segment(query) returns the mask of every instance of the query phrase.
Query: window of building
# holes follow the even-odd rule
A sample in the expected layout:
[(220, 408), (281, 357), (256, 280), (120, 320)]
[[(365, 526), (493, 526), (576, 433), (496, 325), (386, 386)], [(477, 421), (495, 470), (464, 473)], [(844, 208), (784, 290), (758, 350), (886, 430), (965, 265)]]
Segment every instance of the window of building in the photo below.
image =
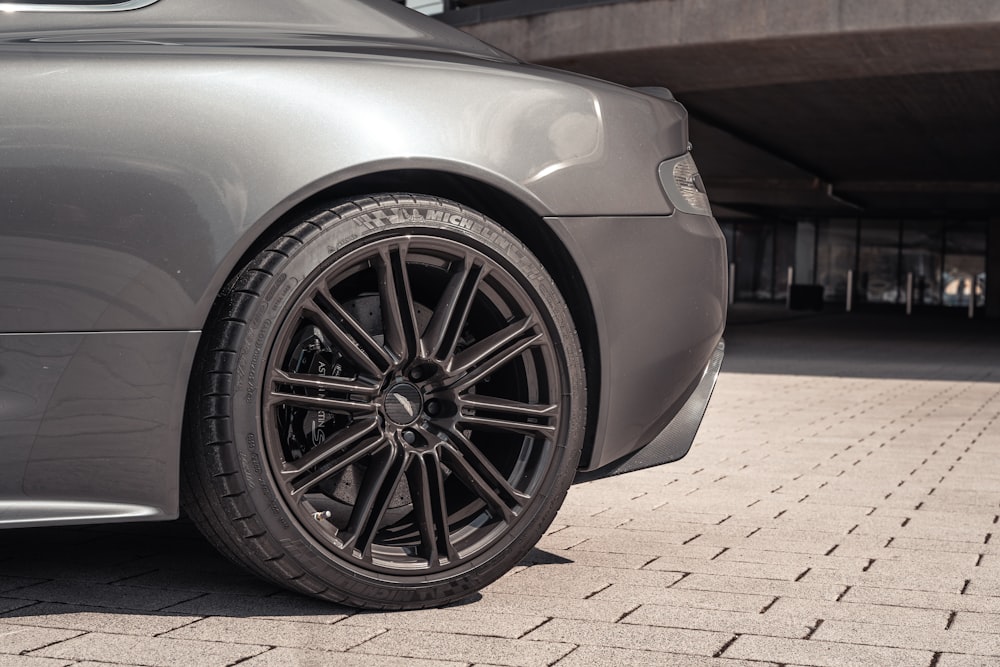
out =
[(985, 302), (986, 268), (986, 224), (981, 222), (960, 222), (951, 224), (946, 228), (942, 276), (943, 290), (942, 300), (944, 305), (959, 306), (967, 306), (974, 290), (976, 306), (983, 306)]
[(815, 283), (823, 286), (826, 302), (846, 302), (849, 271), (853, 271), (855, 304), (905, 304), (908, 280), (912, 273), (914, 306), (968, 307), (971, 294), (977, 308), (986, 304), (986, 269), (987, 225), (981, 221), (830, 219), (797, 224), (763, 221), (720, 221), (729, 249), (729, 259), (735, 266), (735, 300), (784, 300), (787, 287), (787, 267), (796, 266), (795, 284)]
[(825, 301), (846, 301), (848, 271), (855, 269), (857, 261), (857, 240), (858, 224), (856, 219), (835, 219), (818, 223), (816, 231), (816, 282), (823, 286)]

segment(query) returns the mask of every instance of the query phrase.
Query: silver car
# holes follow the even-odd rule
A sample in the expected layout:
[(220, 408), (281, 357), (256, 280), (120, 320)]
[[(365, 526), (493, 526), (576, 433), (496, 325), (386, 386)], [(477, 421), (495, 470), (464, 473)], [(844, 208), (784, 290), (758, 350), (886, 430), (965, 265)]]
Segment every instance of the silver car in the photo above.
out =
[(688, 452), (721, 364), (726, 302), (726, 250), (689, 150), (685, 111), (665, 89), (636, 90), (526, 65), (397, 4), (378, 0), (49, 0), (0, 4), (0, 525), (6, 527), (171, 519), (184, 512), (224, 554), (252, 571), (295, 590), (351, 605), (385, 609), (424, 607), (456, 600), (498, 578), (527, 554), (550, 524), (571, 484), (675, 460)]

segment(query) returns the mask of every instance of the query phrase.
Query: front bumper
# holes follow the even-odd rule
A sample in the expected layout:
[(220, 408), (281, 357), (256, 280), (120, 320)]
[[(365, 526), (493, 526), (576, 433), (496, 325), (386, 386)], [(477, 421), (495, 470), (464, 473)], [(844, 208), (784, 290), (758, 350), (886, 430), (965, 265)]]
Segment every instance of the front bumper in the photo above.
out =
[(599, 368), (588, 371), (589, 391), (598, 397), (588, 403), (596, 414), (581, 464), (581, 472), (596, 471), (629, 457), (657, 438), (686, 405), (698, 386), (721, 340), (725, 324), (727, 301), (727, 262), (724, 236), (712, 217), (675, 211), (673, 215), (587, 218), (550, 218), (546, 221), (559, 236), (581, 269), (585, 288), (593, 308), (599, 352)]

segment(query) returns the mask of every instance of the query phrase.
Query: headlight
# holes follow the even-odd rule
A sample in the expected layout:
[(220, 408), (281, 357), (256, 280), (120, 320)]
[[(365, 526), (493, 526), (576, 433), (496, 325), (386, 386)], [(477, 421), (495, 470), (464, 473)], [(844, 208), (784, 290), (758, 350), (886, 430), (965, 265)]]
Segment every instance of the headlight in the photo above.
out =
[(701, 215), (711, 215), (711, 209), (705, 187), (693, 158), (688, 153), (680, 157), (663, 162), (659, 168), (659, 176), (664, 189), (672, 204), (679, 210), (683, 212)]

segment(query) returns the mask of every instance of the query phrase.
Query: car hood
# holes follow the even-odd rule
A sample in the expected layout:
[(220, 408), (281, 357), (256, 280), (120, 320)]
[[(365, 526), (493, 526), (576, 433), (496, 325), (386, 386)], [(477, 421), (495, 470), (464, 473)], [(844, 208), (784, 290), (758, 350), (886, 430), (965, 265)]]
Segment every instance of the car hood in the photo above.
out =
[(146, 7), (131, 11), (17, 12), (0, 14), (0, 43), (27, 42), (104, 44), (263, 47), (314, 50), (359, 50), (398, 49), (454, 54), (497, 61), (514, 62), (514, 58), (464, 33), (388, 0), (213, 0), (160, 0)]

